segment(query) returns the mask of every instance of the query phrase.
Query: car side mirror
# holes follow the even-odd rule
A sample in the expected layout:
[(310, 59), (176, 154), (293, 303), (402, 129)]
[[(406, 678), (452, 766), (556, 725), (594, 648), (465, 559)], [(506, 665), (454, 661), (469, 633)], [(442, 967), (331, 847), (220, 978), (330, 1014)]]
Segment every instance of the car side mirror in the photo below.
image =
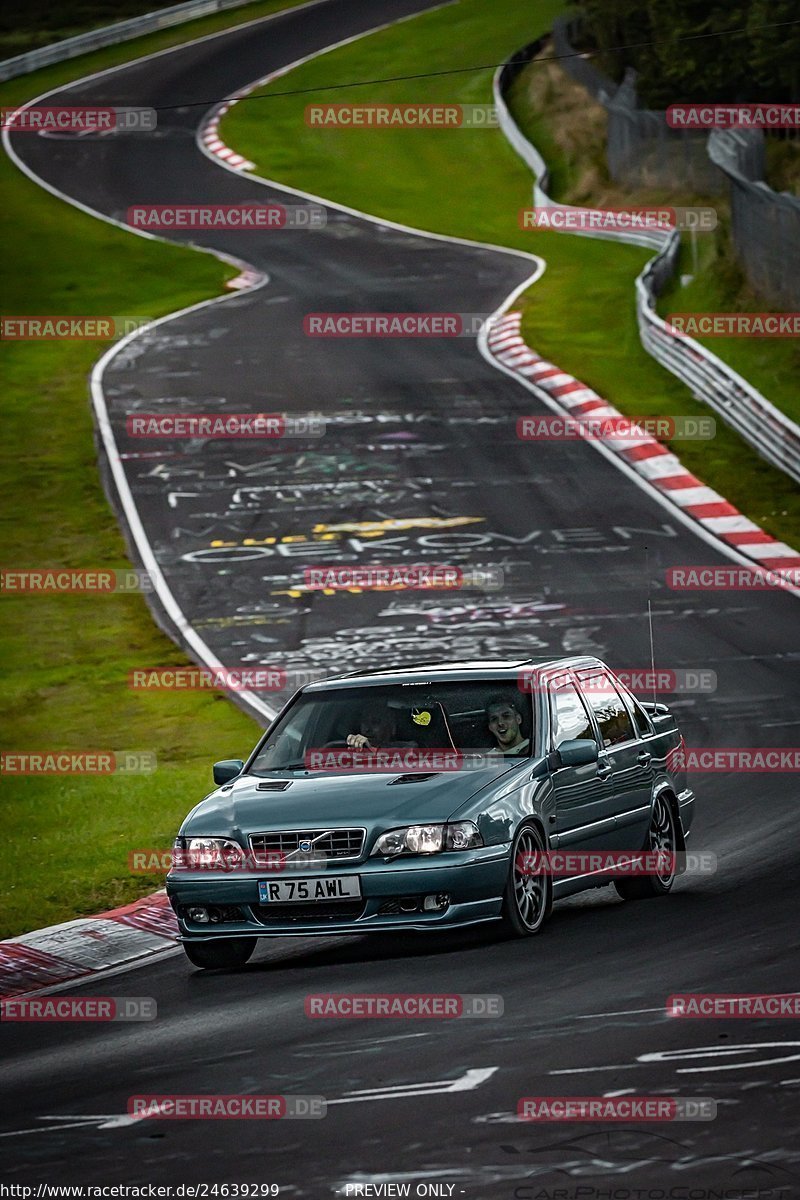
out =
[(229, 782), (240, 774), (243, 768), (244, 764), (243, 760), (234, 759), (230, 760), (222, 760), (213, 764), (213, 778), (214, 782), (217, 786), (221, 786)]
[(598, 747), (595, 739), (572, 739), (564, 741), (559, 747), (558, 752), (562, 766), (579, 766), (598, 761)]

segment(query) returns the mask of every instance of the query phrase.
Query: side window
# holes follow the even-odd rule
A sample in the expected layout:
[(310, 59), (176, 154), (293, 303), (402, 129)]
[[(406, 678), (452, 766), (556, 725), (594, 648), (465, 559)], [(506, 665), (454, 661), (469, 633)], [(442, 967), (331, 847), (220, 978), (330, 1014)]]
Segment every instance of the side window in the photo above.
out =
[(629, 703), (633, 711), (634, 719), (634, 723), (636, 727), (636, 735), (640, 738), (651, 735), (653, 731), (647, 716), (645, 712), (637, 700), (633, 696), (629, 696)]
[(568, 684), (555, 687), (551, 693), (552, 739), (552, 745), (555, 750), (565, 741), (575, 739), (590, 739), (594, 741), (594, 734), (588, 714), (574, 685)]
[(581, 689), (597, 720), (604, 746), (611, 746), (634, 739), (636, 736), (631, 718), (621, 697), (605, 674), (581, 675)]
[(653, 728), (645, 711), (630, 689), (622, 685), (621, 681), (612, 674), (608, 676), (612, 685), (621, 696), (629, 711), (632, 711), (636, 738), (651, 736), (654, 732)]

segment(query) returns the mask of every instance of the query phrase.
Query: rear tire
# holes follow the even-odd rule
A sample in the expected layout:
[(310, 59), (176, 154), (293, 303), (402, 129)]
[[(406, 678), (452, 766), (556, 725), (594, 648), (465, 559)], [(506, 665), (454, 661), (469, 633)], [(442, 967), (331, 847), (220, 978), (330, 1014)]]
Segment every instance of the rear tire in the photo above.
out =
[(204, 969), (234, 968), (242, 966), (248, 961), (254, 951), (257, 939), (253, 937), (240, 937), (204, 942), (185, 942), (182, 947), (188, 959), (194, 966)]
[(552, 877), (548, 874), (531, 874), (521, 869), (520, 856), (531, 854), (543, 854), (546, 849), (543, 836), (537, 826), (529, 823), (519, 827), (513, 843), (508, 878), (504, 894), (502, 912), (502, 923), (505, 934), (514, 937), (529, 937), (538, 934), (552, 909), (553, 901)]
[(678, 823), (671, 802), (663, 792), (655, 800), (644, 850), (648, 853), (657, 853), (661, 850), (671, 856), (662, 873), (637, 877), (621, 878), (614, 881), (614, 885), (621, 898), (628, 900), (653, 898), (665, 895), (671, 891), (677, 872), (675, 860), (679, 841), (679, 830)]

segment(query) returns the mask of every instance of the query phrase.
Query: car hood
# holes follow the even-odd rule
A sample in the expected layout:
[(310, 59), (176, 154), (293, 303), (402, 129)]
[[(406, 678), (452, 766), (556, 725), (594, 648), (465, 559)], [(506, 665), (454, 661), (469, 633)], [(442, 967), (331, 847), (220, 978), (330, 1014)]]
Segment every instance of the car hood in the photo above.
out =
[[(263, 776), (244, 776), (212, 793), (189, 814), (180, 831), (183, 836), (223, 835), (237, 833), (244, 835), (272, 830), (313, 828), (322, 825), (344, 826), (352, 824), (386, 829), (416, 822), (442, 822), (479, 792), (493, 787), (504, 776), (519, 766), (519, 762), (502, 761), (478, 770), (438, 773), (431, 776), (401, 776), (385, 773), (343, 774), (296, 772), (276, 772)], [(286, 790), (266, 790), (257, 786), (290, 781)]]

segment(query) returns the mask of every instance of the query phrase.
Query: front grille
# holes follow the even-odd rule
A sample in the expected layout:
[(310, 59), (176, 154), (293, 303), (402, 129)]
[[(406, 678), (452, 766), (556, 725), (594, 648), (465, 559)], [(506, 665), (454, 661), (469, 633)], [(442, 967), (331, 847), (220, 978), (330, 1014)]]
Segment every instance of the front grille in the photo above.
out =
[[(337, 862), (358, 859), (362, 854), (366, 832), (363, 828), (326, 829), (324, 827), (312, 830), (294, 830), (269, 832), (250, 835), (249, 842), (257, 864), (272, 861), (267, 856), (279, 853), (291, 860), (290, 855), (301, 861), (304, 855), (313, 854), (314, 858)], [(312, 843), (312, 848), (306, 851), (300, 848), (304, 842)]]
[(284, 924), (316, 924), (328, 922), (332, 923), (345, 920), (355, 920), (363, 914), (366, 906), (364, 899), (336, 902), (294, 903), (278, 903), (259, 905), (252, 905), (252, 911), (256, 920), (265, 925)]

